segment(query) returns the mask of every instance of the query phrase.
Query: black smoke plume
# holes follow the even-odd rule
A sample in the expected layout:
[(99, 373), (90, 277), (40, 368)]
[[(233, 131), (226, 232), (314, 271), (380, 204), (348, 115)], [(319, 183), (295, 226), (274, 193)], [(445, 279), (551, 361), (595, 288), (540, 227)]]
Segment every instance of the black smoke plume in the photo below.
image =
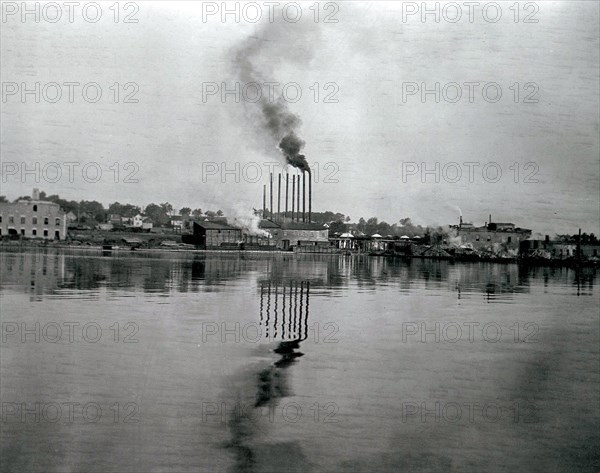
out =
[[(276, 101), (264, 85), (267, 81), (264, 76), (269, 75), (260, 70), (257, 59), (272, 58), (272, 52), (263, 52), (263, 48), (270, 40), (259, 39), (255, 36), (236, 53), (236, 64), (240, 77), (244, 83), (253, 82), (262, 88), (261, 98), (257, 103), (260, 109), (262, 126), (269, 134), (285, 157), (286, 163), (301, 170), (310, 172), (310, 167), (301, 151), (305, 143), (296, 133), (301, 124), (301, 120), (299, 116), (289, 110), (286, 101), (280, 96)], [(273, 27), (269, 27), (271, 35), (275, 37), (284, 36), (283, 32), (277, 32)], [(277, 42), (284, 46), (288, 37), (283, 37)]]

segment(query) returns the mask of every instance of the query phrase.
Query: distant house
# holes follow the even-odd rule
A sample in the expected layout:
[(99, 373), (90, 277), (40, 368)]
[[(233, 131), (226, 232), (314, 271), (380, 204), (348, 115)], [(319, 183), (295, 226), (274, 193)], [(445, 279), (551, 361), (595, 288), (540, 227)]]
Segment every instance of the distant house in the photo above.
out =
[(193, 221), (193, 233), (190, 235), (182, 235), (182, 242), (192, 244), (209, 249), (213, 249), (228, 246), (233, 246), (242, 242), (242, 230), (224, 223), (204, 221), (201, 222)]
[(182, 216), (178, 215), (174, 215), (170, 217), (170, 224), (172, 228), (176, 231), (180, 232), (184, 226), (184, 222), (185, 220)]
[(122, 225), (122, 216), (119, 214), (110, 214), (107, 223), (110, 223), (114, 225)]
[(137, 214), (129, 219), (129, 225), (134, 228), (144, 229), (145, 230), (149, 230), (153, 228), (153, 224), (151, 220), (147, 217), (145, 217), (141, 214)]

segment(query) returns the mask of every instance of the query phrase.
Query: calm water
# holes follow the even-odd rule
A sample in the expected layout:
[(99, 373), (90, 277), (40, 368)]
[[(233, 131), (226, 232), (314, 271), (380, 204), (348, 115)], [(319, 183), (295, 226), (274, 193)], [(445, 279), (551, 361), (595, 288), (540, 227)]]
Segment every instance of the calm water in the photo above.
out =
[(4, 252), (1, 256), (1, 307), (3, 327), (1, 351), (2, 439), (2, 471), (85, 472), (365, 472), (597, 471), (599, 467), (599, 292), (597, 271), (554, 268), (523, 269), (515, 265), (472, 264), (351, 257), (242, 256), (159, 256)]

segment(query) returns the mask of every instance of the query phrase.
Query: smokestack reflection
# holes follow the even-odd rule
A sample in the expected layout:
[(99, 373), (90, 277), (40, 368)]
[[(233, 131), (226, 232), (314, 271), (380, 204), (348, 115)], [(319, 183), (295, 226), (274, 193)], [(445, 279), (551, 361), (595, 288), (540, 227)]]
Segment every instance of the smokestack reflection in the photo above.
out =
[[(267, 338), (282, 340), (274, 351), (281, 357), (271, 364), (250, 372), (251, 386), (243, 385), (241, 391), (244, 395), (253, 396), (253, 406), (248, 414), (241, 414), (248, 406), (242, 401), (236, 414), (228, 424), (232, 436), (226, 446), (235, 454), (235, 464), (232, 471), (239, 473), (246, 473), (262, 471), (273, 471), (273, 465), (262, 457), (255, 441), (265, 433), (255, 420), (261, 417), (262, 411), (257, 410), (267, 406), (272, 412), (281, 399), (291, 395), (287, 370), (302, 353), (295, 351), (299, 347), (299, 343), (308, 337), (309, 294), (310, 286), (308, 281), (298, 282), (291, 281), (289, 285), (278, 282), (261, 284), (260, 291), (260, 325), (266, 329), (262, 331)], [(307, 462), (300, 448), (288, 442), (284, 443), (269, 442), (269, 451), (279, 452), (291, 459), (292, 463), (299, 466), (298, 471), (307, 471)], [(240, 377), (246, 380), (247, 374), (241, 373)]]
[(295, 282), (291, 281), (288, 287), (282, 284), (280, 288), (276, 282), (273, 288), (270, 282), (265, 285), (261, 285), (260, 294), (260, 325), (264, 327), (263, 333), (266, 338), (273, 340), (280, 338), (281, 342), (302, 342), (308, 338), (308, 324), (310, 285), (309, 281)]

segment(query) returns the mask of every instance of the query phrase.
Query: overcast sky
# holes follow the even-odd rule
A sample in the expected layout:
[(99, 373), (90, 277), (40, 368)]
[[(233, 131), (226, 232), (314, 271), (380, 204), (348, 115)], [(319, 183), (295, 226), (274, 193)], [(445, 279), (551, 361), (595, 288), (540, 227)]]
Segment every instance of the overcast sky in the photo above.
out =
[[(375, 216), (392, 224), (405, 216), (420, 224), (444, 224), (457, 222), (460, 208), (465, 220), (482, 225), (490, 212), (494, 221), (509, 221), (542, 233), (586, 231), (600, 233), (599, 64), (599, 2), (537, 2), (538, 11), (521, 1), (518, 22), (509, 2), (501, 2), (502, 17), (494, 24), (495, 9), (474, 8), (472, 21), (462, 1), (462, 17), (455, 23), (456, 9), (441, 10), (439, 24), (433, 16), (404, 15), (401, 2), (337, 2), (338, 12), (321, 4), (319, 21), (315, 23), (313, 2), (301, 3), (302, 19), (292, 24), (294, 8), (287, 9), (287, 22), (278, 6), (270, 24), (268, 7), (262, 5), (262, 18), (253, 24), (256, 11), (247, 7), (237, 23), (232, 14), (223, 21), (218, 13), (204, 18), (200, 2), (137, 2), (138, 12), (121, 1), (118, 23), (110, 2), (102, 3), (102, 18), (92, 24), (96, 11), (76, 9), (71, 24), (65, 7), (59, 21), (51, 23), (57, 11), (41, 6), (37, 24), (33, 14), (22, 18), (20, 1), (2, 9), (2, 193), (11, 198), (30, 193), (33, 186), (68, 198), (139, 204), (168, 201), (175, 205), (240, 213), (262, 206), (262, 187), (268, 180), (267, 162), (284, 162), (276, 144), (262, 126), (260, 111), (250, 95), (236, 103), (235, 96), (203, 95), (203, 91), (225, 82), (231, 90), (240, 79), (235, 58), (239, 51), (254, 50), (253, 64), (266, 81), (298, 84), (286, 88), (289, 110), (302, 118), (298, 133), (305, 141), (306, 160), (320, 170), (314, 188), (314, 210), (334, 210), (357, 218)], [(60, 180), (50, 165), (39, 182), (11, 164), (43, 167), (52, 161), (62, 166)], [(97, 82), (103, 95), (95, 104), (83, 99), (82, 84)], [(53, 104), (57, 89), (47, 83), (77, 82), (71, 104), (67, 85), (61, 85), (62, 97)], [(233, 174), (207, 175), (223, 162), (233, 171), (239, 162), (240, 183)], [(439, 103), (433, 93), (422, 97), (412, 83), (432, 89), (440, 83)], [(84, 164), (90, 181), (95, 175), (95, 162), (103, 170), (98, 182), (88, 182), (81, 176)], [(32, 90), (40, 83), (40, 101), (32, 94), (21, 96), (22, 83)], [(264, 171), (259, 182), (246, 182), (255, 175), (254, 161)], [(432, 171), (439, 162), (439, 173), (421, 174), (423, 163)], [(68, 162), (79, 162), (70, 183)], [(479, 82), (470, 101), (467, 82)], [(456, 101), (457, 88), (449, 83), (459, 83), (463, 95)], [(96, 91), (90, 87), (85, 98), (92, 101)], [(422, 2), (404, 5), (405, 14)], [(130, 92), (137, 103), (123, 103)], [(115, 82), (121, 90), (115, 104)], [(495, 183), (497, 168), (503, 174)], [(496, 102), (498, 86), (503, 94)]]

